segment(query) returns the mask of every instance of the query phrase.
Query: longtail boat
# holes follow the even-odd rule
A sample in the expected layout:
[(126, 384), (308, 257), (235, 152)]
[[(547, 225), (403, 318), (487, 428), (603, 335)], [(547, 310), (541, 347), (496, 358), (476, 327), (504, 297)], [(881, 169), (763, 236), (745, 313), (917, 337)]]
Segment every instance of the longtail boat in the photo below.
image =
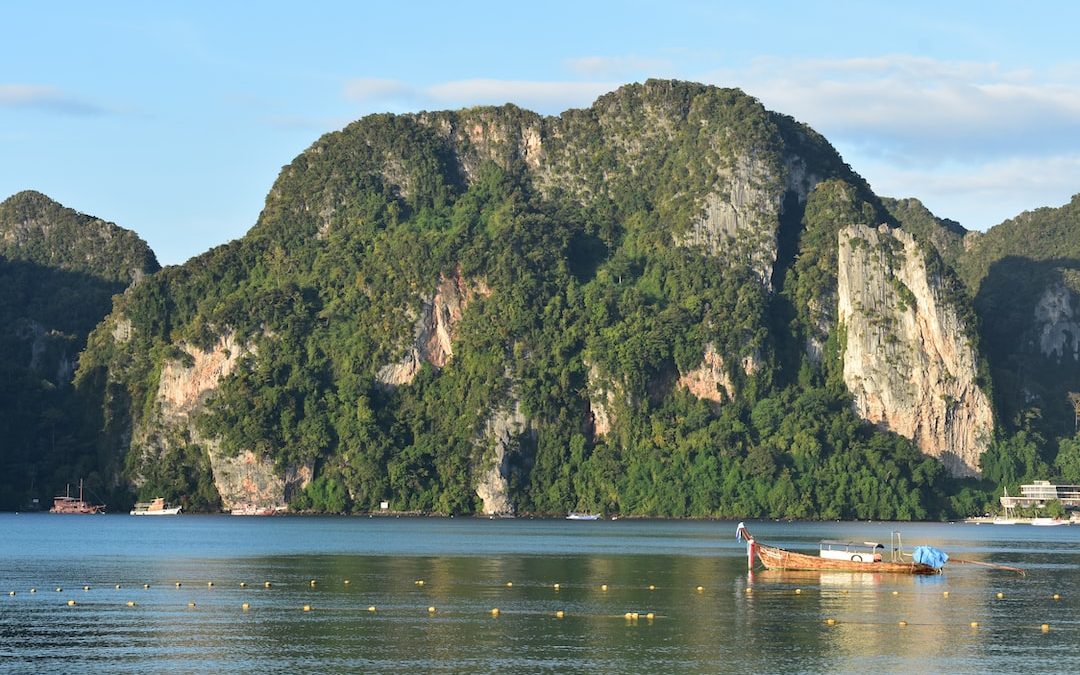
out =
[(875, 542), (862, 542), (854, 543), (831, 541), (823, 541), (818, 556), (798, 553), (760, 543), (754, 538), (741, 522), (737, 529), (737, 538), (746, 540), (748, 548), (748, 569), (752, 569), (755, 556), (766, 568), (775, 570), (832, 571), (931, 575), (940, 573), (940, 563), (937, 567), (921, 562), (905, 561), (898, 548), (893, 551), (894, 561), (883, 561), (880, 551), (885, 547)]

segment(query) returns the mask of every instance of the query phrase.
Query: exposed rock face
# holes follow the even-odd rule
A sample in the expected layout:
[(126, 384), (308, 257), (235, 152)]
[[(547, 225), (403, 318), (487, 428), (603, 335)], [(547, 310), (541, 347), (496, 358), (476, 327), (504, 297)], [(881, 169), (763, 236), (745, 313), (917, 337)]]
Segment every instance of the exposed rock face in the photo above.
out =
[(1034, 310), (1035, 329), (1038, 337), (1038, 346), (1043, 356), (1050, 358), (1080, 360), (1080, 325), (1073, 311), (1073, 295), (1065, 285), (1060, 283), (1046, 288)]
[(954, 476), (978, 475), (980, 456), (987, 446), (993, 427), (992, 409), (986, 394), (976, 385), (977, 357), (956, 309), (942, 297), (942, 280), (928, 275), (922, 252), (910, 234), (883, 226), (877, 229), (856, 225), (840, 230), (838, 270), (838, 318), (846, 339), (843, 373), (859, 416), (913, 440), (923, 453), (939, 458)]
[(481, 473), (476, 488), (477, 496), (483, 501), (483, 513), (490, 515), (511, 514), (515, 511), (509, 497), (509, 457), (511, 452), (518, 447), (520, 437), (529, 431), (529, 422), (522, 412), (519, 402), (515, 401), (513, 409), (500, 409), (488, 420), (482, 442), (485, 448), (485, 454)]
[(247, 450), (234, 457), (224, 454), (215, 440), (202, 437), (195, 426), (194, 419), (217, 389), (219, 383), (233, 371), (242, 357), (252, 352), (247, 346), (238, 342), (231, 331), (222, 336), (210, 350), (183, 347), (190, 358), (189, 363), (167, 360), (162, 368), (156, 397), (159, 415), (156, 425), (159, 429), (172, 429), (173, 433), (157, 432), (147, 445), (162, 450), (177, 437), (189, 439), (207, 450), (217, 489), (227, 510), (248, 507), (283, 507), (292, 488), (305, 486), (311, 479), (311, 466), (290, 470), (284, 478), (278, 475), (273, 463)]
[(419, 317), (414, 326), (414, 339), (403, 360), (380, 367), (375, 377), (386, 385), (399, 386), (411, 383), (425, 361), (438, 368), (443, 368), (453, 355), (453, 345), (456, 328), (461, 319), (468, 304), (478, 295), (486, 297), (492, 293), (483, 280), (472, 283), (466, 282), (459, 271), (450, 277), (442, 276), (432, 299), (424, 299)]
[(609, 434), (615, 421), (614, 407), (617, 401), (618, 395), (613, 384), (607, 381), (596, 366), (585, 362), (588, 369), (589, 413), (591, 424), (591, 433), (598, 438)]
[(714, 344), (710, 343), (706, 345), (702, 363), (696, 368), (681, 375), (677, 382), (677, 386), (685, 388), (698, 399), (706, 400), (718, 405), (735, 397), (735, 389), (722, 357), (715, 349)]

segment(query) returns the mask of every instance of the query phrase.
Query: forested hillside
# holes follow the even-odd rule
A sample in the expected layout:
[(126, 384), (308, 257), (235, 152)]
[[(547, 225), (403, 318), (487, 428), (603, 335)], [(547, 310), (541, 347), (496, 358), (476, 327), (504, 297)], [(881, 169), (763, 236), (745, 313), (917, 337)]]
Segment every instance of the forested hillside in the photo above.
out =
[(586, 108), (546, 118), (513, 106), (367, 117), (319, 139), (281, 171), (257, 222), (244, 237), (160, 272), (150, 250), (135, 235), (27, 191), (0, 204), (0, 270), (4, 384), (0, 412), (3, 508), (21, 508), (83, 476), (114, 508), (157, 495), (195, 510), (282, 508), (328, 512), (392, 511), (557, 514), (576, 509), (628, 516), (931, 519), (983, 512), (1002, 488), (1040, 477), (1080, 482), (1080, 453), (1073, 403), (1080, 400), (1080, 283), (1073, 255), (1080, 246), (1077, 204), (1033, 211), (980, 234), (931, 213), (916, 199), (880, 199), (819, 134), (738, 91), (680, 82), (651, 81), (619, 88)]
[(87, 335), (111, 310), (112, 296), (159, 268), (150, 248), (132, 232), (61, 206), (40, 193), (27, 191), (0, 202), (0, 440), (0, 509), (26, 509), (31, 498), (49, 495), (91, 472), (104, 498), (107, 485), (119, 485), (118, 476), (94, 473), (101, 467), (97, 457), (87, 454), (86, 438), (97, 429), (84, 427), (83, 408), (73, 403), (70, 386), (79, 353), (84, 347)]

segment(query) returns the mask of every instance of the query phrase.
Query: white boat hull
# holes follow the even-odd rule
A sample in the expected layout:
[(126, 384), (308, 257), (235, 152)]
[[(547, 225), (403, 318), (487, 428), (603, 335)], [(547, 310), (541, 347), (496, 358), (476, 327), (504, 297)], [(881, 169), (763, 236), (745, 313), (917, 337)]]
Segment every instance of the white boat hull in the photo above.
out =
[(171, 515), (179, 515), (182, 511), (182, 507), (175, 507), (171, 508), (152, 510), (132, 510), (129, 515), (138, 516), (148, 516)]

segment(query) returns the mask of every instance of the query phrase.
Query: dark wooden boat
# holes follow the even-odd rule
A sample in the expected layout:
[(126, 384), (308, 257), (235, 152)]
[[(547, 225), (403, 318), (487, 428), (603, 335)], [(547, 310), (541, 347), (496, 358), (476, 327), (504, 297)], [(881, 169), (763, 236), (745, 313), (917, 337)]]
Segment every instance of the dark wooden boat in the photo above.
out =
[(880, 554), (873, 553), (881, 548), (880, 544), (869, 542), (863, 542), (868, 554), (854, 551), (842, 558), (834, 556), (839, 552), (827, 544), (836, 544), (840, 542), (823, 542), (821, 554), (817, 556), (793, 552), (788, 550), (759, 543), (741, 523), (738, 530), (739, 537), (746, 539), (748, 546), (748, 566), (752, 569), (754, 556), (769, 570), (830, 571), (927, 575), (939, 574), (940, 570), (926, 564), (903, 560), (898, 551), (895, 551), (895, 561), (882, 561)]
[(67, 486), (66, 494), (63, 496), (58, 496), (54, 497), (54, 503), (49, 513), (70, 514), (94, 514), (103, 513), (105, 509), (105, 505), (96, 505), (87, 503), (84, 499), (83, 494), (83, 481), (80, 479), (79, 488), (79, 497), (76, 499), (70, 495), (70, 485)]

